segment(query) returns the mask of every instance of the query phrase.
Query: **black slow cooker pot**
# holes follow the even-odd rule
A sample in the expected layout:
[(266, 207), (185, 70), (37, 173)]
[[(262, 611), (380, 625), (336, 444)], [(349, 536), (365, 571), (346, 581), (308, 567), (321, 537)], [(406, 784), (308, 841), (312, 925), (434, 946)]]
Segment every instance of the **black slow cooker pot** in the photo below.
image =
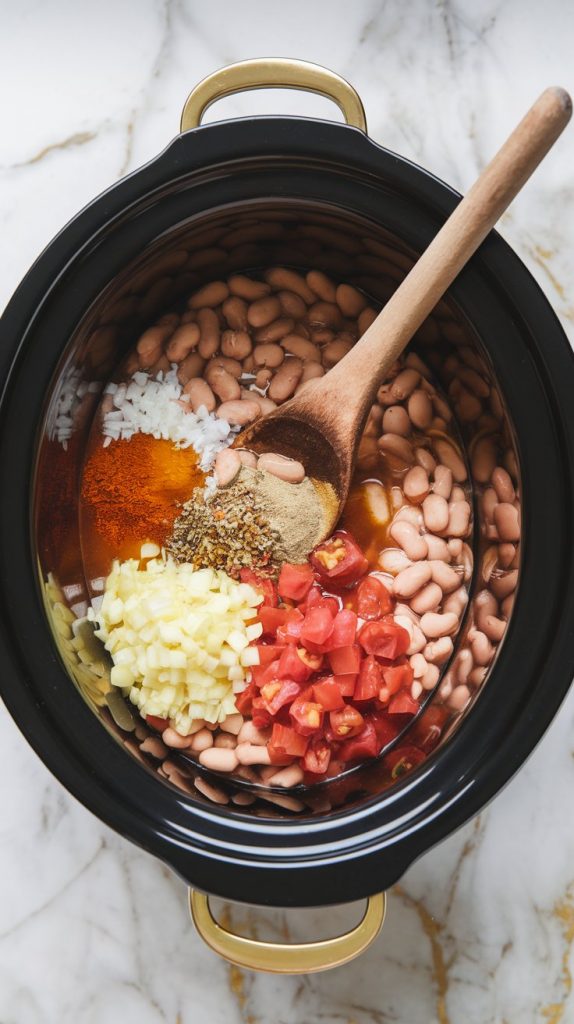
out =
[[(422, 169), (368, 139), (360, 99), (347, 83), (323, 69), (286, 60), (238, 64), (205, 80), (187, 100), (180, 133), (161, 155), (96, 199), (55, 238), (20, 284), (1, 321), (0, 495), (1, 691), (10, 712), (40, 757), (68, 789), (105, 822), (170, 865), (194, 889), (245, 902), (283, 906), (315, 906), (368, 897), (391, 886), (415, 859), (479, 811), (525, 760), (546, 729), (570, 685), (574, 661), (574, 556), (571, 530), (574, 489), (574, 362), (568, 342), (546, 299), (519, 259), (496, 233), (491, 234), (414, 340), (448, 390), (448, 367), (462, 346), (487, 383), (488, 405), (478, 423), (460, 422), (470, 466), (477, 442), (489, 431), (503, 447), (522, 500), (522, 551), (519, 582), (507, 632), (494, 663), (459, 714), (452, 712), (425, 762), (391, 786), (376, 764), (339, 789), (319, 786), (298, 816), (277, 804), (210, 804), (181, 774), (178, 787), (140, 748), (147, 731), (142, 726), (119, 728), (106, 707), (105, 681), (74, 655), (69, 622), (86, 611), (87, 593), (78, 533), (78, 475), (94, 409), (102, 387), (143, 327), (202, 282), (275, 264), (321, 269), (356, 283), (382, 304), (455, 206), (460, 195)], [(196, 894), (192, 903), (198, 925), (213, 947), (241, 964), (278, 970), (312, 970), (350, 958), (376, 934), (383, 912), (383, 898), (373, 901), (360, 928), (349, 936), (306, 947), (268, 947), (231, 936), (212, 922), (206, 901)], [(323, 92), (343, 107), (347, 125), (295, 117), (256, 117), (198, 126), (204, 108), (219, 95), (261, 85), (283, 85)], [(449, 685), (465, 630), (438, 686), (421, 714), (448, 704)], [(471, 593), (476, 595), (486, 578), (487, 547), (476, 547)], [(482, 510), (475, 502), (476, 536), (481, 536)]]

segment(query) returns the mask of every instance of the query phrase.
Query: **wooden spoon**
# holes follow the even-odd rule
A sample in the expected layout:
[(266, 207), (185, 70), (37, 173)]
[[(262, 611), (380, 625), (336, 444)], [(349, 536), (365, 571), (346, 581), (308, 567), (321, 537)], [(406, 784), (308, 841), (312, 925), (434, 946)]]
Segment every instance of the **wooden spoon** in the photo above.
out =
[(312, 382), (298, 395), (242, 432), (235, 444), (259, 452), (275, 452), (302, 461), (311, 480), (324, 484), (319, 489), (325, 509), (324, 536), (331, 532), (347, 497), (358, 445), (367, 416), (378, 389), (402, 351), (557, 139), (571, 118), (572, 99), (562, 88), (552, 87), (545, 90), (457, 206), (433, 240), (357, 344), (327, 375)]

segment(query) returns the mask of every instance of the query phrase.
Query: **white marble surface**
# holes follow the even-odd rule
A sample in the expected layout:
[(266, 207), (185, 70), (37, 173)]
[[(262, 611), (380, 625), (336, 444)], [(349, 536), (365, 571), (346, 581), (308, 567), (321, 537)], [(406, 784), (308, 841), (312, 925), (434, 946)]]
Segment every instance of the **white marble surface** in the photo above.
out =
[[(374, 946), (361, 960), (329, 975), (300, 980), (253, 976), (228, 967), (203, 947), (188, 922), (184, 887), (157, 862), (112, 833), (65, 793), (27, 746), (7, 714), (0, 710), (0, 1024), (191, 1024), (199, 1019), (214, 1024), (296, 1024), (313, 1021), (347, 1024), (504, 1024), (567, 1024), (574, 1021), (574, 739), (574, 698), (572, 694), (527, 766), (488, 810), (412, 868), (391, 895), (387, 925)], [(60, 226), (96, 193), (155, 154), (175, 133), (185, 93), (205, 74), (230, 61), (257, 55), (292, 55), (324, 63), (350, 78), (364, 98), (371, 134), (464, 189), (541, 87), (556, 81), (573, 90), (574, 7), (563, 0), (386, 0), (291, 2), (160, 0), (0, 0), (0, 153), (2, 244), (0, 255), (0, 303), (7, 298), (32, 260)], [(574, 132), (573, 128), (504, 220), (502, 231), (526, 261), (570, 332), (574, 315), (571, 284), (574, 268)], [(328, 103), (299, 95), (261, 94), (227, 100), (213, 116), (272, 111), (330, 114)], [(292, 935), (333, 926), (332, 913), (288, 914)], [(279, 912), (269, 915), (271, 929), (284, 929), (286, 918)], [(264, 915), (254, 912), (246, 925), (256, 927)]]

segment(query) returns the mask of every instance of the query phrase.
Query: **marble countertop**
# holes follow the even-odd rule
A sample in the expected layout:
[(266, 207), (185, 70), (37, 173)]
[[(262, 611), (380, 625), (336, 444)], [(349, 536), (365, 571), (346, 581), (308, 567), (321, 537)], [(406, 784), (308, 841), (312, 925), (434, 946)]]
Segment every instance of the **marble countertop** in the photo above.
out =
[[(6, 712), (0, 708), (0, 1023), (8, 1024), (191, 1024), (200, 1018), (212, 1024), (296, 1024), (322, 1020), (331, 1024), (567, 1024), (574, 1021), (574, 692), (525, 767), (489, 809), (414, 865), (390, 894), (387, 924), (375, 944), (360, 960), (331, 974), (290, 979), (248, 974), (225, 964), (202, 946), (188, 919), (185, 888), (165, 867), (106, 828), (61, 788), (31, 751)], [(200, 78), (228, 61), (277, 53), (321, 62), (352, 80), (364, 99), (371, 135), (464, 190), (542, 87), (558, 82), (573, 91), (574, 7), (561, 0), (411, 0), (372, 0), (272, 3), (188, 0), (23, 1), (3, 5), (0, 47), (0, 207), (3, 241), (0, 253), (0, 306), (6, 300), (31, 262), (56, 231), (98, 192), (157, 153), (176, 132), (184, 96)], [(502, 232), (537, 278), (571, 336), (573, 327), (574, 221), (574, 132), (573, 128), (502, 221)], [(250, 929), (309, 936), (350, 918), (350, 913), (235, 911), (230, 916)], [(274, 112), (334, 116), (327, 102), (298, 94), (268, 93), (227, 99), (212, 117)]]

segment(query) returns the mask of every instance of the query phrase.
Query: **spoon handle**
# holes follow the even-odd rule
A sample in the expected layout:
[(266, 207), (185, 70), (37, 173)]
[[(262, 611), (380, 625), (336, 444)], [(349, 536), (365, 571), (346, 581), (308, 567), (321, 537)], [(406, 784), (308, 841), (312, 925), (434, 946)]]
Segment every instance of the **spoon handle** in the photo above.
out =
[(325, 390), (330, 392), (331, 400), (344, 403), (346, 418), (360, 420), (372, 402), (377, 389), (393, 363), (539, 164), (568, 123), (573, 108), (569, 94), (559, 87), (550, 87), (544, 91), (477, 179), (355, 347), (325, 378)]

